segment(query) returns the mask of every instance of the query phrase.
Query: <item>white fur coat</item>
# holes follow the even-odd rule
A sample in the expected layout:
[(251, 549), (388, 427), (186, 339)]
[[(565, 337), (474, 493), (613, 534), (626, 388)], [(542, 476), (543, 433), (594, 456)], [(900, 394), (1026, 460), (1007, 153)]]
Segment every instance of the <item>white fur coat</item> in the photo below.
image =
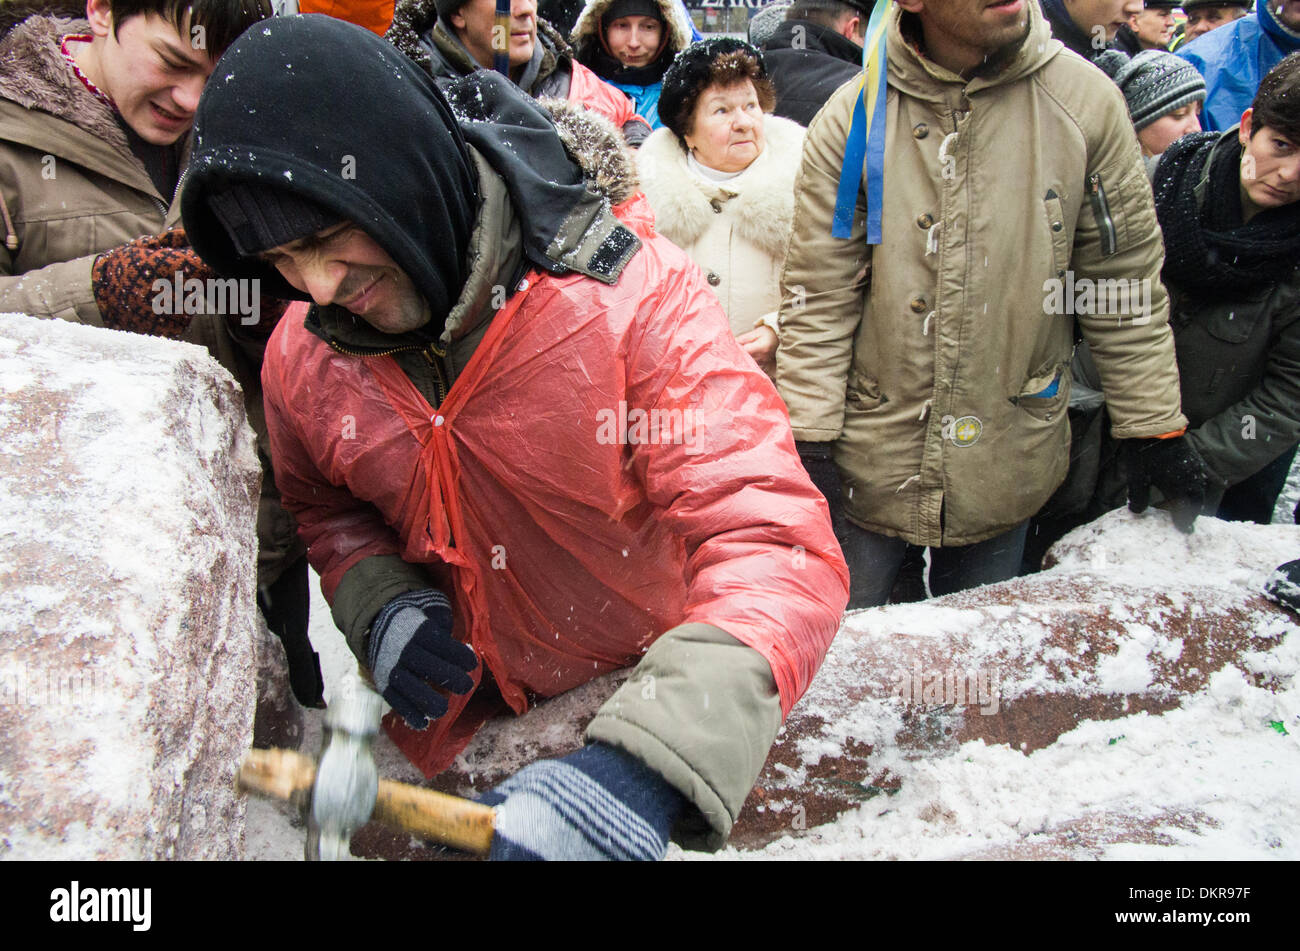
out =
[(753, 329), (763, 316), (779, 309), (779, 278), (792, 225), (794, 202), (794, 181), (799, 167), (805, 129), (790, 120), (768, 115), (764, 119), (765, 148), (758, 158), (741, 174), (723, 183), (706, 182), (690, 170), (685, 152), (670, 129), (662, 128), (653, 133), (640, 148), (637, 159), (642, 188), (655, 212), (657, 230), (686, 251), (702, 269), (727, 314), (734, 335)]

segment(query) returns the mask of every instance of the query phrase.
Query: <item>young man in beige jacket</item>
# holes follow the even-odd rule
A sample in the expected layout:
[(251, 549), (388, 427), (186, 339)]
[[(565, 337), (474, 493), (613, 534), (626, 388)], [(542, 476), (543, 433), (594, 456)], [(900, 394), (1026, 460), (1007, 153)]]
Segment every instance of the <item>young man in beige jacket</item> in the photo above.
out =
[(849, 238), (832, 237), (832, 222), (857, 91), (852, 83), (838, 91), (809, 127), (796, 194), (794, 230), (785, 266), (777, 379), (806, 463), (841, 517), (838, 526), (852, 578), (851, 608), (885, 603), (908, 542), (931, 547), (930, 589), (936, 595), (1015, 576), (1019, 567), (1028, 522), (1063, 480), (1069, 463), (1069, 365), (1078, 327), (1099, 367), (1116, 438), (1127, 440), (1131, 505), (1142, 510), (1152, 483), (1174, 502), (1179, 526), (1189, 530), (1205, 482), (1201, 463), (1186, 441), (1165, 291), (1159, 281), (1163, 247), (1140, 154), (1123, 99), (1104, 74), (1054, 40), (1034, 0), (901, 0), (887, 30), (887, 83), (881, 244), (866, 245), (865, 188), (859, 187)]

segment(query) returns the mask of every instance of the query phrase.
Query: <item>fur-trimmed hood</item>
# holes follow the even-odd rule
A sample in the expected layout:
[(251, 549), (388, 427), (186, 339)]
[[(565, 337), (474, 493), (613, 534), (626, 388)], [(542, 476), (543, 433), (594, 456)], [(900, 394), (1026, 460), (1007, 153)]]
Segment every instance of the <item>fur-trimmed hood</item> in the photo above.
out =
[(0, 39), (4, 38), (14, 27), (33, 16), (52, 17), (74, 20), (81, 20), (85, 17), (86, 3), (75, 0), (3, 0), (0, 4)]
[[(676, 53), (686, 48), (692, 41), (692, 34), (683, 5), (675, 0), (654, 0), (660, 10), (669, 32), (669, 47), (666, 53)], [(589, 42), (599, 43), (598, 34), (602, 17), (615, 0), (588, 0), (577, 20), (570, 37), (574, 49), (581, 49)]]
[(619, 130), (605, 117), (571, 101), (552, 98), (538, 100), (552, 118), (567, 153), (579, 164), (590, 187), (607, 198), (611, 204), (619, 204), (637, 193), (639, 183), (636, 168)]
[(705, 182), (692, 172), (687, 163), (687, 154), (672, 131), (664, 127), (654, 132), (642, 146), (636, 159), (644, 191), (654, 209), (659, 231), (684, 248), (694, 244), (718, 219), (711, 201), (722, 199), (734, 213), (736, 232), (774, 258), (784, 255), (794, 213), (794, 183), (801, 159), (805, 129), (796, 123), (770, 114), (764, 118), (765, 150), (742, 174), (722, 183)]
[(30, 15), (11, 27), (0, 42), (0, 97), (16, 103), (26, 109), (44, 112), (63, 120), (115, 147), (125, 155), (131, 155), (126, 135), (118, 123), (111, 109), (89, 92), (69, 67), (60, 50), (62, 36), (89, 32), (89, 24), (83, 20), (73, 20), (37, 15)]

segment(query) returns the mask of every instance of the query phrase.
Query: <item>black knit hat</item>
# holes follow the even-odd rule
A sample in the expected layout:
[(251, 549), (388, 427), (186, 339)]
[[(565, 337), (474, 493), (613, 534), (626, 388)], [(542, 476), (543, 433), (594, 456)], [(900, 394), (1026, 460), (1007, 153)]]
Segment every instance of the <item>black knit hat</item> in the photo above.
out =
[[(440, 323), (459, 297), (468, 275), (468, 251), (478, 203), (478, 180), (473, 160), (444, 95), (427, 72), (372, 32), (334, 17), (317, 14), (274, 18), (242, 34), (220, 59), (217, 74), (224, 78), (206, 87), (195, 116), (192, 153), (180, 196), (183, 223), (195, 252), (222, 277), (257, 278), (269, 296), (310, 300), (310, 295), (289, 285), (276, 268), (245, 253), (258, 244), (315, 227), (320, 220), (351, 221), (376, 243), (412, 281)], [(290, 194), (299, 201), (283, 202), (280, 193)]]
[(605, 29), (613, 20), (623, 17), (638, 15), (654, 18), (666, 24), (663, 12), (656, 0), (613, 0), (608, 9), (602, 14), (600, 22), (601, 28)]
[(306, 237), (341, 221), (342, 217), (319, 204), (280, 187), (253, 182), (233, 184), (227, 191), (208, 194), (208, 203), (213, 213), (229, 235), (237, 253), (243, 257), (251, 257), (262, 251)]
[(1183, 0), (1178, 4), (1184, 11), (1195, 8), (1225, 6), (1237, 6), (1249, 10), (1253, 8), (1253, 0)]
[(672, 65), (664, 75), (659, 100), (659, 118), (682, 142), (689, 129), (682, 126), (692, 113), (700, 94), (709, 86), (712, 65), (720, 56), (738, 51), (746, 53), (757, 60), (760, 78), (767, 79), (767, 74), (763, 54), (749, 43), (730, 37), (719, 37), (695, 42), (678, 54)]
[(1206, 86), (1203, 77), (1189, 61), (1163, 50), (1144, 50), (1129, 60), (1120, 50), (1107, 50), (1093, 62), (1105, 71), (1118, 85), (1126, 100), (1135, 131), (1139, 131), (1162, 117), (1191, 102), (1205, 100)]

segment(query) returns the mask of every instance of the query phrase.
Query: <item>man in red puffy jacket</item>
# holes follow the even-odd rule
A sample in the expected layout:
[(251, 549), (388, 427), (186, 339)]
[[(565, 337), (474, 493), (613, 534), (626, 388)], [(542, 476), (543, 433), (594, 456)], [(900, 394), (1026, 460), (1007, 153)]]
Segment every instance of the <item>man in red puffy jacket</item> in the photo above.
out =
[(819, 667), (847, 599), (847, 574), (823, 500), (805, 476), (776, 390), (728, 334), (726, 319), (699, 271), (679, 249), (657, 235), (610, 127), (575, 107), (558, 106), (554, 119), (504, 78), (484, 70), (440, 88), (412, 62), (360, 29), (322, 17), (280, 20), (241, 39), (219, 66), (224, 77), (201, 102), (181, 210), (194, 247), (219, 274), (259, 278), (286, 296), (315, 302), (293, 306), (268, 345), (263, 381), (276, 473), (341, 630), (397, 714), (387, 721), (395, 740), (430, 776), (446, 766), (487, 716), (504, 705), (518, 712), (608, 671), (636, 665), (632, 675), (587, 725), (587, 746), (569, 757), (532, 763), (487, 796), (498, 809), (494, 858), (658, 858), (670, 835), (714, 849), (723, 843), (784, 719)]

